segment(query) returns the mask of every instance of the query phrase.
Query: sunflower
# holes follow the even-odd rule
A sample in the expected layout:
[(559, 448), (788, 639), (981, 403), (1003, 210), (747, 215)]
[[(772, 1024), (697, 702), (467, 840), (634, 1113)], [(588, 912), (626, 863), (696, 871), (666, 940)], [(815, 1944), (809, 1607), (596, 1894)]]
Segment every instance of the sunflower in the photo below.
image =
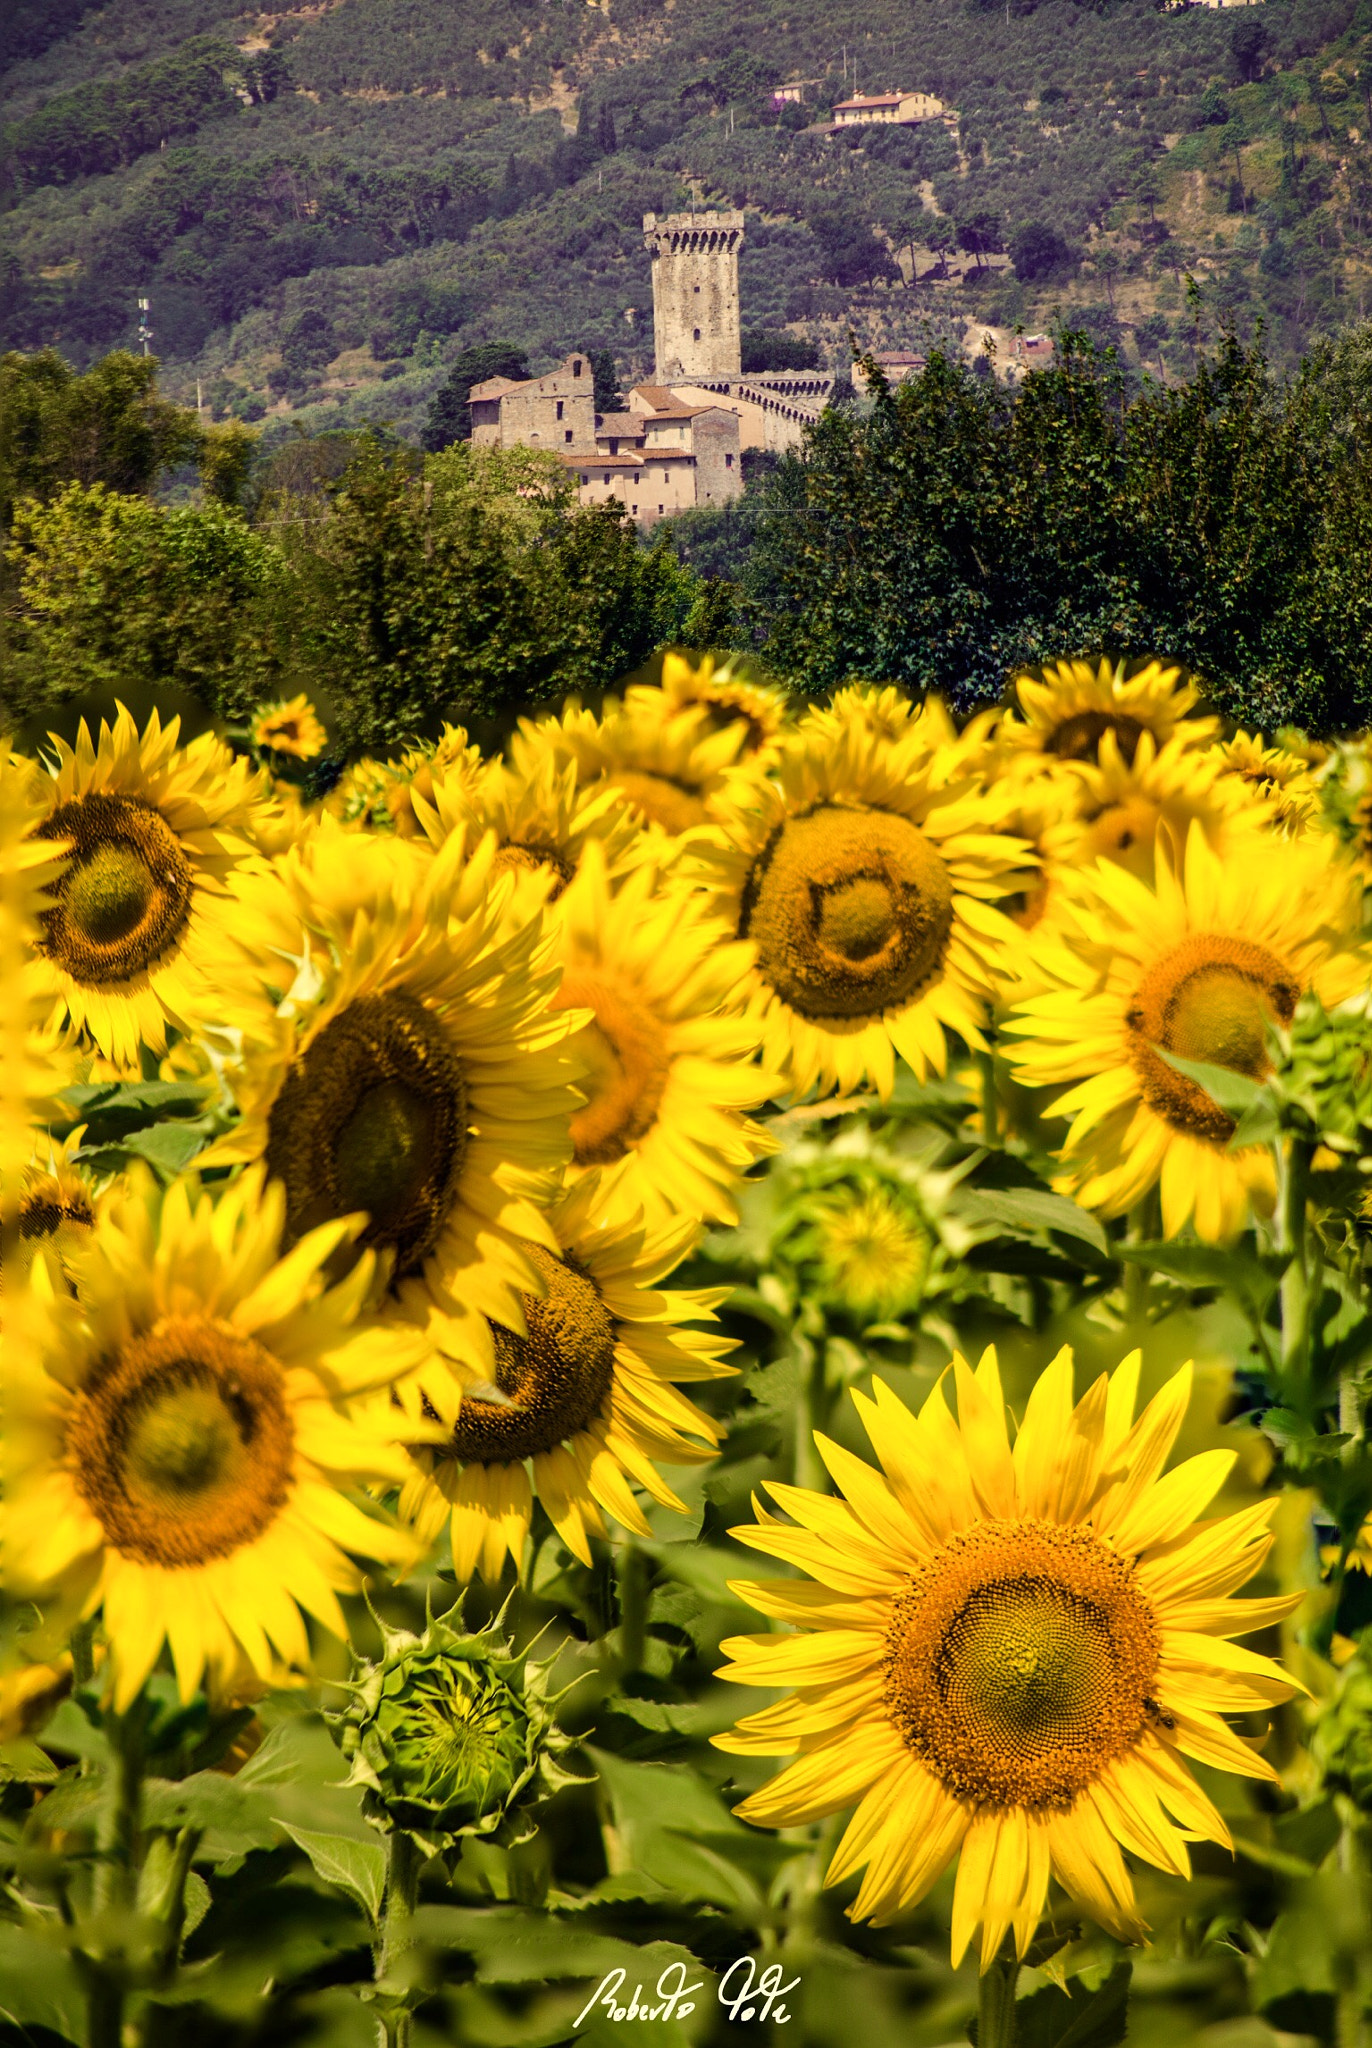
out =
[(6, 994), (0, 1009), (0, 1240), (6, 1240), (27, 1185), (36, 1122), (49, 1109), (52, 1099), (72, 1078), (68, 1053), (56, 1044), (45, 1023), (50, 1007), (45, 964), (34, 957), (44, 906), (65, 865), (65, 846), (33, 837), (46, 815), (47, 780), (30, 760), (13, 752), (8, 740), (0, 736), (0, 979)]
[(409, 1541), (345, 1497), (360, 1482), (398, 1478), (404, 1462), (391, 1439), (358, 1421), (350, 1405), (415, 1364), (416, 1348), (359, 1316), (373, 1262), (364, 1256), (346, 1282), (325, 1291), (323, 1268), (358, 1220), (325, 1224), (280, 1256), (286, 1194), (256, 1169), (214, 1200), (184, 1179), (162, 1194), (147, 1175), (107, 1205), (77, 1267), (78, 1301), (43, 1288), (44, 1266), (36, 1263), (34, 1336), (8, 1363), (3, 1541), (5, 1586), (14, 1595), (104, 1619), (118, 1709), (128, 1708), (168, 1640), (183, 1699), (204, 1676), (221, 1685), (247, 1663), (269, 1676), (278, 1658), (302, 1667), (309, 1656), (302, 1609), (341, 1637), (347, 1633), (336, 1595), (362, 1583), (346, 1553), (395, 1562), (413, 1555)]
[(581, 785), (615, 789), (633, 814), (670, 840), (711, 821), (719, 798), (741, 774), (755, 778), (759, 764), (741, 766), (748, 726), (742, 719), (719, 728), (710, 704), (701, 702), (670, 714), (660, 704), (661, 692), (647, 691), (630, 703), (607, 697), (600, 717), (571, 703), (559, 720), (522, 721), (511, 747), (516, 770), (527, 775), (540, 755), (550, 753), (559, 761), (573, 761)]
[(405, 750), (398, 762), (388, 763), (382, 799), (386, 814), (396, 832), (403, 837), (418, 837), (422, 830), (417, 804), (434, 802), (435, 779), (442, 778), (451, 789), (476, 780), (486, 767), (479, 748), (469, 742), (465, 729), (446, 724), (437, 743)]
[(224, 979), (234, 951), (226, 946), (226, 879), (251, 851), (261, 800), (254, 771), (210, 732), (179, 748), (179, 719), (163, 728), (155, 710), (141, 736), (129, 712), (120, 706), (112, 729), (103, 722), (97, 747), (83, 719), (74, 750), (53, 735), (56, 760), (37, 837), (70, 847), (70, 858), (45, 910), (40, 951), (55, 1026), (89, 1034), (101, 1053), (126, 1067), (135, 1065), (140, 1043), (160, 1054), (166, 1047), (167, 1026), (234, 1022), (237, 989)]
[(746, 1113), (763, 1105), (777, 1085), (753, 1063), (760, 1036), (759, 1019), (743, 1008), (753, 949), (731, 940), (727, 926), (709, 913), (702, 893), (660, 875), (655, 866), (639, 867), (614, 890), (600, 845), (591, 844), (578, 874), (558, 903), (555, 929), (563, 976), (556, 1006), (590, 1015), (568, 1046), (584, 1069), (579, 1084), (586, 1101), (572, 1118), (573, 1177), (599, 1168), (605, 1213), (621, 1220), (641, 1210), (651, 1226), (688, 1214), (699, 1221), (736, 1222), (733, 1183), (776, 1147), (769, 1134)]
[(1210, 846), (1220, 849), (1233, 829), (1264, 830), (1273, 816), (1270, 808), (1226, 768), (1219, 751), (1194, 748), (1183, 733), (1175, 733), (1160, 748), (1150, 730), (1139, 733), (1130, 762), (1121, 753), (1118, 734), (1112, 729), (1101, 734), (1097, 760), (1069, 761), (1060, 772), (1079, 786), (1074, 812), (1043, 838), (1044, 853), (1051, 866), (1086, 864), (1104, 858), (1146, 880), (1152, 879), (1159, 843), (1176, 855), (1184, 846), (1193, 821), (1198, 824)]
[(1272, 830), (1293, 837), (1313, 825), (1319, 812), (1319, 783), (1307, 759), (1280, 746), (1267, 746), (1260, 734), (1239, 730), (1230, 738), (1217, 747), (1227, 773), (1241, 781), (1254, 796), (1271, 806)]
[(277, 778), (264, 778), (262, 798), (251, 825), (251, 835), (255, 849), (269, 856), (284, 853), (315, 829), (324, 813), (319, 802), (305, 799), (296, 783)]
[(526, 1241), (555, 1249), (543, 1212), (570, 1154), (569, 1117), (578, 1100), (563, 1043), (581, 1018), (550, 1009), (560, 976), (537, 918), (508, 917), (509, 881), (492, 883), (493, 835), (467, 860), (460, 830), (433, 856), (409, 843), (334, 827), (320, 831), (272, 874), (246, 877), (239, 889), (245, 916), (288, 988), (285, 1001), (259, 1009), (234, 1085), (242, 1120), (202, 1156), (212, 1165), (263, 1160), (285, 1187), (288, 1236), (362, 1209), (370, 1218), (359, 1240), (385, 1259), (387, 1315), (426, 1326), (438, 1346), (466, 1345), (479, 1367), (494, 1365), (486, 1315), (518, 1321), (518, 1296), (541, 1285)]
[(777, 686), (749, 681), (738, 669), (733, 656), (718, 665), (713, 654), (693, 656), (669, 650), (663, 659), (660, 687), (632, 684), (624, 695), (627, 706), (668, 719), (685, 710), (706, 706), (711, 727), (717, 731), (742, 723), (744, 729), (739, 742), (739, 757), (771, 756), (777, 740), (792, 711), (794, 699)]
[(896, 685), (879, 686), (856, 681), (834, 692), (827, 702), (817, 701), (807, 707), (800, 722), (804, 731), (822, 732), (837, 737), (854, 721), (865, 723), (881, 739), (892, 744), (918, 729), (930, 749), (956, 744), (959, 734), (941, 699), (935, 694), (916, 701)]
[(630, 1481), (667, 1508), (685, 1509), (653, 1463), (698, 1464), (712, 1459), (723, 1429), (678, 1391), (672, 1382), (711, 1379), (735, 1370), (719, 1361), (733, 1341), (701, 1327), (728, 1289), (663, 1291), (659, 1285), (691, 1246), (697, 1226), (683, 1219), (659, 1231), (646, 1231), (641, 1220), (606, 1224), (593, 1177), (564, 1195), (552, 1213), (555, 1250), (532, 1244), (526, 1249), (539, 1274), (539, 1292), (524, 1296), (514, 1319), (493, 1329), (494, 1370), (484, 1381), (463, 1370), (443, 1388), (429, 1369), (394, 1390), (412, 1414), (437, 1412), (450, 1431), (444, 1442), (415, 1447), (416, 1471), (402, 1493), (399, 1513), (430, 1543), (450, 1514), (454, 1569), (464, 1582), (478, 1567), (489, 1582), (499, 1578), (507, 1549), (519, 1567), (535, 1492), (563, 1541), (582, 1563), (590, 1565), (589, 1536), (605, 1534), (604, 1512), (642, 1537), (651, 1533)]
[(327, 746), (327, 733), (308, 697), (302, 693), (287, 702), (280, 702), (264, 708), (254, 720), (251, 730), (252, 744), (261, 751), (272, 752), (304, 761), (316, 758)]
[(73, 1156), (79, 1149), (84, 1132), (78, 1130), (60, 1145), (46, 1139), (24, 1175), (17, 1216), (17, 1244), (6, 1248), (3, 1279), (6, 1283), (26, 1276), (37, 1253), (43, 1252), (58, 1272), (69, 1278), (73, 1259), (89, 1241), (96, 1217), (95, 1185), (83, 1168), (73, 1163)]
[(892, 1188), (876, 1185), (852, 1188), (817, 1201), (811, 1244), (825, 1290), (849, 1312), (867, 1320), (888, 1320), (917, 1303), (924, 1291), (936, 1245), (934, 1234), (911, 1199)]
[(492, 761), (480, 774), (439, 775), (434, 779), (431, 800), (415, 799), (416, 816), (431, 841), (437, 846), (460, 826), (474, 845), (490, 830), (496, 837), (493, 873), (514, 872), (520, 892), (531, 904), (557, 900), (575, 875), (589, 844), (598, 842), (611, 877), (625, 873), (647, 854), (649, 841), (637, 816), (612, 787), (580, 787), (575, 764), (544, 752), (518, 767)]
[(831, 1885), (867, 1866), (849, 1917), (886, 1924), (912, 1909), (958, 1853), (951, 1959), (958, 1965), (979, 1925), (981, 1969), (988, 1968), (1009, 1928), (1023, 1957), (1045, 1908), (1050, 1877), (1119, 1940), (1143, 1936), (1122, 1848), (1178, 1876), (1189, 1877), (1188, 1840), (1230, 1841), (1223, 1819), (1181, 1759), (1272, 1782), (1277, 1774), (1221, 1718), (1283, 1701), (1294, 1689), (1274, 1662), (1229, 1640), (1288, 1615), (1301, 1597), (1235, 1601), (1226, 1597), (1262, 1564), (1275, 1499), (1193, 1527), (1237, 1456), (1210, 1450), (1160, 1476), (1189, 1402), (1191, 1367), (1182, 1368), (1134, 1423), (1138, 1353), (1072, 1405), (1072, 1354), (1065, 1350), (1038, 1379), (1011, 1449), (994, 1350), (974, 1372), (956, 1356), (957, 1422), (939, 1386), (916, 1418), (882, 1382), (855, 1400), (883, 1472), (823, 1437), (815, 1439), (842, 1498), (766, 1483), (789, 1522), (766, 1513), (734, 1536), (811, 1576), (734, 1584), (743, 1599), (797, 1633), (742, 1636), (721, 1646), (733, 1661), (720, 1675), (751, 1686), (797, 1688), (714, 1741), (727, 1751), (797, 1757), (736, 1810), (757, 1825), (794, 1826), (857, 1806), (826, 1873)]
[(1159, 747), (1176, 733), (1192, 745), (1206, 742), (1218, 728), (1217, 719), (1189, 717), (1200, 696), (1197, 686), (1178, 666), (1167, 666), (1156, 659), (1137, 666), (1102, 659), (1096, 664), (1080, 659), (1058, 661), (1016, 676), (1012, 687), (1021, 715), (1008, 709), (997, 727), (998, 744), (1028, 767), (1037, 759), (1095, 760), (1102, 734), (1114, 731), (1122, 760), (1131, 764), (1140, 735), (1149, 731)]
[(1222, 860), (1193, 823), (1182, 862), (1160, 857), (1154, 887), (1106, 861), (1064, 883), (1053, 930), (1031, 940), (1025, 982), (1034, 991), (1015, 1004), (1008, 1028), (1026, 1041), (1006, 1051), (1021, 1080), (1031, 1086), (1072, 1084), (1048, 1112), (1074, 1118), (1062, 1150), (1062, 1185), (1088, 1207), (1120, 1214), (1160, 1181), (1164, 1231), (1176, 1235), (1190, 1219), (1201, 1238), (1218, 1242), (1244, 1226), (1251, 1198), (1269, 1198), (1273, 1172), (1267, 1147), (1228, 1151), (1233, 1121), (1201, 1087), (1171, 1066), (1164, 1053), (1260, 1078), (1268, 1071), (1267, 1028), (1289, 1023), (1302, 994), (1312, 989), (1330, 1006), (1367, 984), (1368, 959), (1354, 948), (1359, 894), (1355, 875), (1326, 839), (1275, 842), (1269, 837), (1234, 838)]
[(990, 902), (1015, 890), (1030, 859), (1022, 843), (999, 832), (999, 800), (976, 787), (956, 749), (929, 748), (917, 729), (891, 743), (874, 730), (855, 704), (844, 724), (788, 734), (775, 769), (776, 777), (724, 812), (718, 846), (700, 845), (693, 857), (713, 882), (714, 905), (738, 938), (752, 940), (758, 957), (750, 975), (750, 1000), (762, 1020), (762, 1062), (801, 1093), (819, 1084), (849, 1090), (870, 1077), (884, 1097), (892, 1090), (896, 1050), (919, 1075), (945, 1069), (947, 1028), (979, 1048), (985, 997), (1002, 950), (1020, 935)]

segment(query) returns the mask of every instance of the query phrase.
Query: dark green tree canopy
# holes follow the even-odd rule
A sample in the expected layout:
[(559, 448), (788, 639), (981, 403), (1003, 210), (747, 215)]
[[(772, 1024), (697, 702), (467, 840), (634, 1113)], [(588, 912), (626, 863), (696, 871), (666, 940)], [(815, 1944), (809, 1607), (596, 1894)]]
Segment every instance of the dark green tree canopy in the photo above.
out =
[(1017, 276), (1027, 282), (1065, 272), (1073, 263), (1072, 253), (1063, 237), (1052, 227), (1041, 221), (1031, 221), (1014, 232), (1009, 241), (1009, 254)]
[(494, 377), (527, 378), (530, 373), (523, 350), (508, 341), (476, 345), (461, 352), (454, 363), (450, 377), (432, 401), (422, 439), (426, 451), (436, 452), (455, 442), (469, 439), (471, 431), (469, 397), (472, 387)]
[(817, 369), (820, 365), (818, 344), (797, 335), (761, 330), (750, 330), (742, 334), (742, 368), (745, 373), (759, 373)]
[(937, 353), (919, 378), (879, 394), (869, 418), (828, 410), (786, 486), (767, 506), (742, 580), (767, 657), (810, 689), (825, 689), (855, 674), (940, 692), (961, 709), (999, 694), (1010, 670), (1074, 649), (1170, 656), (1199, 671), (1226, 712), (1269, 730), (1287, 721), (1329, 729), (1372, 719), (1372, 409), (1350, 342), (1317, 353), (1294, 379), (1276, 380), (1260, 352), (1228, 337), (1188, 384), (1129, 391), (1123, 369), (1082, 335), (1060, 335), (1056, 364), (1008, 389)]

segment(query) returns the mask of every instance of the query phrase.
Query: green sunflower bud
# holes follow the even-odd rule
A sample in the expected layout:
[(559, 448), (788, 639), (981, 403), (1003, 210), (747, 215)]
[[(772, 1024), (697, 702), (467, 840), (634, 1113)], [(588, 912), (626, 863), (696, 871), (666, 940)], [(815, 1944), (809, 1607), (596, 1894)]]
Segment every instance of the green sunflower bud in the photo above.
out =
[(1310, 1748), (1321, 1769), (1328, 1788), (1345, 1793), (1364, 1811), (1372, 1811), (1372, 1673), (1359, 1661), (1347, 1666), (1339, 1692), (1319, 1720)]
[(528, 1810), (562, 1784), (575, 1781), (557, 1759), (571, 1744), (552, 1719), (547, 1666), (530, 1662), (500, 1635), (500, 1617), (483, 1631), (463, 1632), (457, 1608), (449, 1616), (431, 1619), (422, 1637), (382, 1625), (383, 1651), (380, 1661), (357, 1660), (348, 1708), (331, 1718), (334, 1737), (352, 1766), (348, 1783), (364, 1787), (364, 1813), (386, 1831), (404, 1831), (430, 1856), (446, 1853), (465, 1835), (487, 1835), (512, 1843), (533, 1831)]

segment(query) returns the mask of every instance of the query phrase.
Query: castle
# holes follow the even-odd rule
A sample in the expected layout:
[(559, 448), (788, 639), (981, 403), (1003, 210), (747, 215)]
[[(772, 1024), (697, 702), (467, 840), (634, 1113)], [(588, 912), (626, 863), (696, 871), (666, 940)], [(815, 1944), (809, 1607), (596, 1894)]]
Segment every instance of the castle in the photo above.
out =
[(786, 449), (798, 445), (805, 425), (818, 418), (835, 380), (820, 372), (742, 373), (738, 256), (744, 233), (744, 214), (734, 211), (644, 215), (644, 240), (653, 260), (655, 379), (630, 390), (626, 412), (596, 412), (591, 367), (585, 351), (575, 351), (552, 372), (528, 380), (491, 379), (471, 389), (472, 442), (496, 446), (529, 445), (554, 451), (571, 472), (582, 503), (618, 502), (642, 528), (682, 510), (735, 498), (742, 489), (741, 460), (744, 448)]

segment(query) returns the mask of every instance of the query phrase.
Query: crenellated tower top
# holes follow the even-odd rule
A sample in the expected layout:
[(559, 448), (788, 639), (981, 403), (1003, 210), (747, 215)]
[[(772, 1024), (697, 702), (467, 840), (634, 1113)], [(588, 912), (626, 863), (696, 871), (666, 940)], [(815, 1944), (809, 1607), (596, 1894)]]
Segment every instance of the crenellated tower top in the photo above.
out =
[(644, 243), (652, 256), (656, 379), (660, 383), (705, 377), (737, 377), (741, 372), (741, 348), (738, 255), (744, 236), (743, 210), (691, 211), (660, 216), (648, 214), (643, 217)]

